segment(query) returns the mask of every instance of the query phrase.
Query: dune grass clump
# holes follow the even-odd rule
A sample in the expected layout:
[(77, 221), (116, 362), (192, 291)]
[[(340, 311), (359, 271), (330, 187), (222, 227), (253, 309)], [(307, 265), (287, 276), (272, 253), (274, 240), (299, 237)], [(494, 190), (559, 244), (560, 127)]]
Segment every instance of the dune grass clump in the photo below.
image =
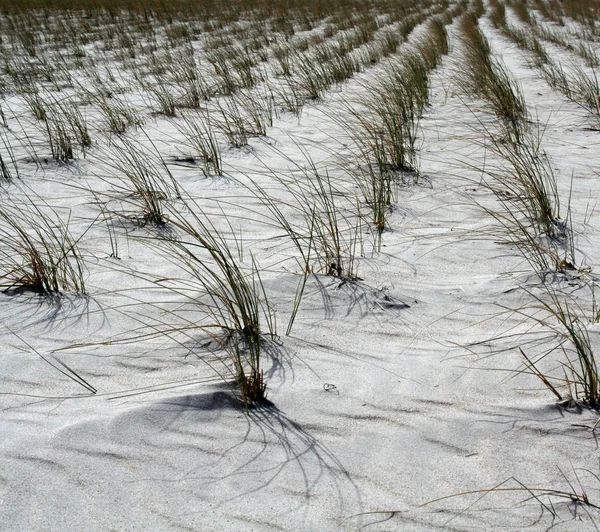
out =
[(4, 181), (9, 182), (14, 178), (19, 176), (18, 166), (15, 154), (5, 126), (0, 126), (0, 138), (1, 142), (0, 147), (0, 182)]
[(113, 209), (116, 214), (124, 216), (138, 225), (143, 226), (149, 224), (157, 226), (164, 226), (167, 222), (165, 206), (168, 202), (180, 197), (180, 191), (179, 186), (164, 160), (154, 145), (148, 148), (141, 143), (121, 136), (111, 143), (110, 149), (106, 151), (103, 163), (106, 170), (105, 180), (111, 184), (111, 190), (105, 194), (109, 202), (119, 203), (121, 207)]
[(278, 108), (291, 113), (300, 119), (306, 100), (302, 92), (300, 84), (294, 80), (290, 79), (286, 79), (282, 84), (272, 88), (275, 99), (275, 103), (278, 107)]
[(596, 69), (588, 69), (587, 71), (579, 65), (567, 70), (560, 63), (548, 58), (547, 62), (541, 66), (541, 72), (548, 85), (564, 94), (568, 99), (582, 107), (593, 119), (598, 127), (600, 124), (600, 81)]
[(331, 80), (328, 72), (326, 66), (317, 59), (307, 54), (303, 54), (297, 61), (296, 66), (296, 71), (304, 97), (309, 100), (318, 101), (331, 85)]
[(528, 25), (531, 24), (532, 19), (528, 8), (527, 3), (521, 0), (506, 0), (506, 5), (510, 7), (516, 15), (519, 20), (523, 23)]
[(357, 256), (361, 247), (361, 238), (362, 216), (353, 200), (343, 188), (337, 185), (327, 170), (320, 170), (307, 153), (303, 151), (306, 165), (287, 159), (293, 168), (286, 175), (270, 172), (275, 182), (282, 186), (289, 199), (284, 201), (276, 200), (262, 187), (253, 182), (252, 190), (272, 214), (274, 224), (284, 230), (300, 254), (303, 273), (319, 273), (341, 278), (345, 280), (353, 280), (357, 278)]
[(79, 242), (83, 235), (75, 239), (70, 230), (70, 216), (65, 220), (54, 211), (50, 207), (42, 198), (25, 194), (25, 201), (19, 201), (4, 198), (0, 204), (0, 286), (6, 291), (30, 291), (37, 294), (56, 296), (67, 290), (85, 295), (85, 270), (83, 258), (78, 247)]
[(556, 181), (552, 168), (545, 154), (539, 152), (536, 144), (524, 143), (516, 147), (508, 146), (496, 142), (494, 149), (508, 165), (508, 171), (503, 179), (497, 180), (508, 188), (504, 195), (517, 201), (524, 203), (523, 211), (529, 213), (532, 224), (536, 226), (540, 232), (554, 238), (561, 236), (564, 230), (560, 221), (560, 204)]
[(218, 102), (218, 108), (220, 119), (215, 121), (214, 127), (224, 135), (231, 147), (236, 148), (242, 148), (248, 145), (250, 138), (254, 135), (258, 135), (262, 132), (256, 132), (243, 109), (233, 97), (226, 97), (223, 102)]
[(156, 75), (153, 81), (145, 80), (143, 81), (142, 86), (147, 93), (151, 94), (154, 100), (152, 107), (157, 113), (172, 117), (177, 115), (177, 101), (178, 97), (175, 93), (175, 89), (169, 82)]
[(310, 267), (306, 269), (346, 279), (353, 279), (357, 277), (357, 265), (356, 258), (360, 240), (359, 232), (361, 224), (360, 217), (347, 210), (349, 206), (342, 208), (344, 193), (336, 188), (328, 172), (319, 170), (310, 158), (308, 168), (297, 168), (304, 179), (302, 183), (295, 183), (290, 180), (280, 180), (294, 196), (297, 202), (296, 208), (303, 216), (305, 227), (303, 233), (295, 232), (292, 236), (293, 241), (307, 251), (306, 258), (309, 259), (312, 251), (317, 261), (317, 267)]
[(583, 68), (577, 67), (574, 72), (574, 75), (570, 84), (570, 93), (575, 101), (585, 108), (588, 113), (593, 116), (598, 125), (600, 125), (600, 82), (596, 69), (591, 69), (591, 73), (586, 73)]
[(540, 72), (549, 86), (561, 92), (569, 99), (574, 100), (575, 95), (574, 95), (569, 77), (561, 64), (551, 60), (550, 60), (540, 66)]
[(207, 79), (208, 76), (200, 69), (196, 61), (194, 51), (191, 46), (187, 46), (181, 54), (175, 58), (171, 65), (174, 82), (184, 86), (184, 95), (179, 105), (196, 109), (200, 108), (204, 102), (210, 101), (214, 94), (214, 90), (211, 87)]
[(517, 247), (526, 259), (544, 281), (549, 274), (575, 269), (575, 252), (570, 221), (570, 207), (566, 219), (561, 217), (561, 207), (556, 178), (547, 155), (541, 149), (541, 130), (536, 133), (530, 131), (522, 140), (520, 144), (507, 143), (492, 136), (489, 146), (494, 154), (499, 157), (500, 164), (496, 167), (489, 166), (483, 171), (488, 178), (486, 184), (495, 195), (502, 209), (498, 211), (485, 209), (502, 225), (507, 242)]
[(289, 322), (286, 331), (286, 336), (290, 333), (301, 303), (309, 274), (321, 274), (340, 279), (342, 284), (358, 281), (358, 256), (362, 251), (363, 244), (361, 234), (364, 225), (360, 205), (353, 202), (347, 190), (335, 185), (334, 181), (327, 170), (320, 170), (307, 153), (303, 152), (307, 164), (303, 165), (288, 159), (294, 168), (285, 176), (272, 172), (275, 182), (282, 186), (288, 199), (275, 198), (262, 186), (252, 181), (250, 190), (270, 212), (268, 224), (283, 230), (299, 254), (297, 262), (300, 267), (301, 278), (298, 285)]
[(488, 16), (494, 28), (499, 29), (505, 28), (507, 23), (506, 16), (506, 7), (505, 3), (501, 0), (489, 0), (489, 5)]
[[(571, 303), (557, 292), (548, 287), (546, 295), (535, 297), (537, 303), (530, 313), (530, 318), (550, 332), (554, 339), (551, 348), (534, 357), (528, 356), (523, 349), (519, 349), (525, 361), (525, 370), (540, 379), (559, 401), (573, 401), (595, 409), (600, 408), (600, 369), (595, 359), (594, 346), (590, 333), (580, 310), (575, 303)], [(549, 368), (547, 364), (542, 368), (544, 359), (554, 355), (561, 352), (562, 358), (558, 360), (558, 367)]]
[(258, 267), (253, 258), (247, 267), (242, 264), (242, 244), (234, 237), (230, 240), (215, 226), (195, 202), (191, 201), (186, 203), (186, 209), (171, 212), (170, 225), (178, 231), (164, 235), (157, 245), (161, 250), (169, 253), (170, 260), (180, 266), (191, 280), (178, 282), (173, 287), (170, 279), (160, 281), (185, 298), (195, 309), (200, 302), (200, 308), (206, 316), (196, 320), (186, 317), (184, 328), (188, 335), (200, 330), (207, 334), (227, 356), (226, 367), (232, 374), (246, 407), (261, 402), (265, 397), (266, 390), (261, 363), (266, 337), (274, 338), (276, 334), (275, 314), (268, 302)]
[(221, 149), (219, 143), (212, 126), (210, 117), (208, 113), (199, 113), (188, 113), (181, 115), (182, 122), (175, 122), (174, 125), (184, 137), (186, 147), (191, 150), (193, 158), (199, 157), (203, 164), (203, 170), (206, 175), (212, 175), (223, 176)]
[(266, 136), (268, 128), (273, 126), (273, 120), (276, 113), (273, 94), (270, 90), (266, 89), (261, 91), (254, 90), (252, 91), (240, 91), (232, 98), (243, 112), (249, 125), (248, 129), (251, 135), (256, 136)]
[(383, 136), (375, 133), (365, 138), (362, 133), (365, 126), (370, 126), (361, 115), (355, 113), (356, 124), (347, 124), (347, 128), (354, 137), (353, 141), (356, 151), (352, 154), (360, 160), (358, 173), (353, 163), (348, 170), (354, 178), (360, 190), (364, 201), (371, 211), (371, 223), (374, 228), (376, 237), (376, 249), (380, 250), (382, 236), (387, 226), (387, 219), (392, 205), (396, 199), (398, 184), (395, 173), (391, 171), (387, 160)]
[(69, 98), (60, 99), (49, 94), (45, 99), (34, 93), (25, 97), (35, 117), (39, 120), (38, 126), (48, 142), (53, 159), (63, 162), (75, 159), (78, 148), (85, 158), (87, 148), (91, 146), (92, 142), (87, 123), (76, 102)]
[(131, 128), (139, 127), (143, 125), (143, 120), (140, 114), (134, 106), (130, 104), (124, 99), (118, 97), (109, 90), (101, 88), (94, 92), (85, 90), (84, 95), (99, 108), (103, 115), (109, 132), (116, 135), (123, 135)]

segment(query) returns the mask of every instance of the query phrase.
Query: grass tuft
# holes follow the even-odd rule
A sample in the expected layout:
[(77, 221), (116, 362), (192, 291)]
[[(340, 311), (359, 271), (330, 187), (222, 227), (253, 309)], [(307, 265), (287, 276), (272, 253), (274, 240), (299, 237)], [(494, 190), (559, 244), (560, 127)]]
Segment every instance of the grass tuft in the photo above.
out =
[(78, 244), (83, 235), (78, 238), (73, 237), (69, 227), (70, 223), (70, 215), (65, 221), (41, 198), (24, 192), (25, 201), (19, 202), (5, 198), (0, 205), (0, 286), (6, 291), (30, 291), (42, 295), (59, 295), (64, 291), (71, 291), (85, 295), (85, 270), (83, 258), (78, 248)]

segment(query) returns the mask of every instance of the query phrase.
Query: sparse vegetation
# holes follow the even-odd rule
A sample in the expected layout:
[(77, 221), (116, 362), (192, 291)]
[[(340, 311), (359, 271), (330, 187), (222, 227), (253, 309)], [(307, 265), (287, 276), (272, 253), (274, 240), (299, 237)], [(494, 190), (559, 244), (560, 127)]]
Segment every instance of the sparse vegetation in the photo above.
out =
[[(571, 461), (573, 472), (591, 471), (600, 399), (597, 360), (599, 323), (597, 227), (600, 223), (597, 137), (600, 121), (598, 0), (176, 0), (0, 0), (0, 334), (3, 368), (0, 378), (0, 408), (4, 414), (0, 519), (9, 529), (78, 528), (83, 521), (101, 529), (130, 529), (145, 521), (169, 529), (373, 528), (553, 528), (565, 515), (585, 528), (595, 526), (597, 507), (577, 477), (566, 489), (546, 489), (549, 465)], [(458, 470), (468, 497), (524, 495), (521, 505), (455, 510)], [(402, 500), (402, 508), (383, 516), (374, 504)], [(457, 367), (459, 357), (484, 371)], [(58, 489), (48, 496), (50, 476)]]

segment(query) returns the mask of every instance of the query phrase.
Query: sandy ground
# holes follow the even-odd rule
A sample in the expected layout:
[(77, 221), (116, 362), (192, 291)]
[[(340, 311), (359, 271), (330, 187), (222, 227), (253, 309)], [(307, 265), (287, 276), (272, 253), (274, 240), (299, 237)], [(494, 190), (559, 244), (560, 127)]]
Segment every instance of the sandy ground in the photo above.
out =
[[(363, 235), (365, 253), (359, 260), (359, 282), (345, 282), (322, 273), (310, 276), (291, 335), (284, 335), (299, 277), (281, 230), (245, 220), (244, 209), (261, 209), (247, 188), (253, 180), (269, 187), (269, 172), (289, 172), (286, 154), (302, 163), (299, 145), (350, 190), (354, 184), (335, 164), (348, 153), (343, 132), (334, 118), (344, 112), (344, 103), (365, 94), (364, 80), (377, 75), (382, 65), (363, 72), (318, 103), (307, 103), (300, 120), (283, 112), (263, 140), (251, 139), (250, 148), (224, 151), (224, 165), (232, 178), (204, 178), (197, 168), (169, 163), (180, 185), (210, 213), (219, 197), (228, 211), (241, 217), (240, 232), (261, 266), (268, 298), (277, 312), (279, 337), (267, 348), (264, 362), (269, 401), (246, 412), (231, 385), (213, 372), (210, 355), (164, 337), (118, 342), (157, 320), (170, 321), (166, 308), (179, 308), (178, 296), (144, 279), (185, 275), (140, 237), (152, 237), (154, 229), (131, 226), (117, 232), (120, 259), (111, 258), (105, 224), (94, 224), (81, 242), (87, 257), (89, 298), (67, 295), (55, 304), (27, 294), (0, 294), (2, 373), (0, 377), (1, 407), (0, 526), (3, 530), (358, 530), (576, 530), (595, 529), (599, 513), (565, 499), (537, 498), (524, 488), (586, 491), (591, 501), (598, 503), (598, 444), (590, 429), (598, 416), (589, 410), (556, 407), (551, 394), (534, 377), (512, 373), (523, 362), (515, 349), (488, 357), (496, 345), (488, 339), (527, 332), (534, 326), (522, 316), (502, 312), (532, 303), (524, 288), (539, 281), (515, 248), (500, 244), (489, 231), (493, 223), (478, 204), (495, 205), (491, 191), (477, 186), (477, 171), (486, 155), (481, 146), (480, 120), (490, 120), (481, 104), (458, 92), (454, 79), (459, 50), (456, 44), (432, 79), (431, 102), (422, 121), (421, 184), (401, 188), (379, 253), (373, 253), (368, 234)], [(549, 88), (518, 49), (483, 23), (493, 47), (521, 83), (531, 114), (545, 126), (543, 144), (558, 178), (561, 197), (568, 197), (572, 182), (572, 218), (582, 264), (596, 270), (600, 261), (598, 197), (600, 193), (598, 135), (585, 111)], [(22, 182), (58, 209), (72, 209), (75, 235), (99, 214), (85, 190), (106, 188), (102, 146), (94, 146), (86, 157), (68, 166), (21, 164)], [(157, 116), (143, 128), (169, 162), (178, 154), (177, 133), (170, 120)], [(60, 373), (57, 358), (75, 370), (98, 391), (93, 395)], [(498, 486), (515, 490), (468, 493)], [(597, 346), (598, 324), (588, 327)], [(8, 185), (2, 194), (18, 193), (17, 185)], [(482, 341), (476, 354), (465, 347)]]

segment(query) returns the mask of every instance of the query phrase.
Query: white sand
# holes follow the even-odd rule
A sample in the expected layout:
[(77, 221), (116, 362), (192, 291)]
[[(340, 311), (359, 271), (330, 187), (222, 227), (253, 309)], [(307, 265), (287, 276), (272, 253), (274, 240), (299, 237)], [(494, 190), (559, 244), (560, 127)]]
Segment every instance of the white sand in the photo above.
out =
[[(170, 300), (176, 308), (177, 296), (128, 273), (135, 270), (155, 277), (185, 275), (136, 236), (152, 236), (154, 229), (130, 227), (129, 239), (119, 232), (119, 259), (111, 259), (105, 224), (97, 223), (81, 242), (87, 256), (89, 300), (67, 295), (58, 306), (32, 296), (0, 294), (2, 373), (0, 379), (1, 407), (0, 528), (4, 530), (353, 530), (367, 524), (369, 530), (543, 530), (593, 530), (598, 512), (554, 499), (553, 513), (525, 490), (465, 495), (421, 505), (450, 495), (497, 486), (543, 488), (568, 491), (585, 489), (592, 502), (598, 503), (598, 444), (590, 429), (598, 416), (585, 409), (565, 410), (555, 406), (553, 396), (534, 377), (509, 373), (523, 362), (515, 349), (480, 361), (463, 346), (504, 334), (528, 331), (534, 323), (501, 310), (529, 304), (532, 300), (521, 288), (536, 277), (517, 251), (485, 235), (491, 221), (474, 200), (493, 207), (496, 201), (488, 189), (473, 190), (468, 165), (481, 166), (484, 154), (476, 142), (481, 105), (457, 93), (452, 76), (457, 46), (433, 77), (431, 104), (423, 120), (422, 185), (401, 188), (381, 253), (372, 254), (368, 234), (359, 267), (360, 282), (344, 282), (322, 274), (310, 277), (291, 336), (283, 336), (299, 278), (289, 257), (295, 252), (276, 228), (243, 222), (242, 236), (262, 267), (266, 291), (277, 312), (280, 338), (264, 357), (269, 402), (246, 413), (233, 390), (198, 356), (164, 337), (125, 343), (114, 343), (159, 314), (150, 304)], [(289, 165), (282, 153), (301, 161), (298, 144), (352, 188), (352, 181), (335, 170), (343, 132), (331, 117), (344, 111), (341, 102), (365, 94), (361, 82), (378, 73), (378, 66), (359, 75), (317, 104), (307, 103), (300, 122), (285, 112), (269, 130), (267, 142), (253, 138), (250, 149), (224, 151), (225, 168), (237, 181), (202, 177), (197, 167), (170, 166), (183, 188), (211, 213), (216, 205), (207, 198), (229, 198), (226, 212), (244, 217), (244, 208), (259, 205), (242, 186), (252, 178), (267, 187), (272, 180), (262, 167), (285, 173)], [(600, 192), (598, 134), (583, 110), (549, 88), (517, 49), (483, 24), (493, 46), (522, 84), (531, 113), (546, 127), (543, 143), (558, 177), (561, 196), (567, 199), (573, 173), (572, 214), (580, 258), (593, 271), (598, 270), (600, 213), (595, 204)], [(106, 189), (100, 146), (70, 166), (20, 164), (22, 182), (59, 209), (73, 208), (73, 232), (78, 235), (99, 213), (83, 188)], [(157, 116), (144, 127), (169, 162), (178, 152), (177, 132), (166, 118)], [(54, 355), (98, 389), (94, 397), (41, 358)], [(90, 347), (64, 349), (79, 343), (97, 343)], [(597, 346), (598, 324), (589, 327)], [(2, 194), (20, 193), (11, 184)]]

